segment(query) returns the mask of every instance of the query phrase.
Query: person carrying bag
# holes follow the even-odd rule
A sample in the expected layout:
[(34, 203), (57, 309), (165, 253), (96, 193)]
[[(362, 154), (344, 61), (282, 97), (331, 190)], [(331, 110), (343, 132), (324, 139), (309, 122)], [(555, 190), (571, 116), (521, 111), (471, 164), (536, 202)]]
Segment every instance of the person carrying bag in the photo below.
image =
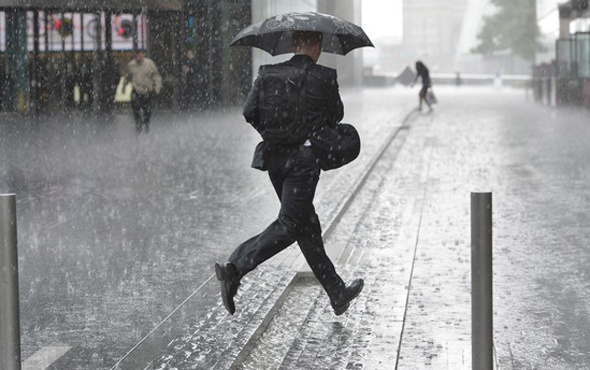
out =
[(262, 66), (259, 72), (261, 82), (259, 106), (264, 108), (260, 108), (260, 120), (253, 124), (264, 140), (257, 145), (251, 167), (265, 171), (267, 158), (276, 148), (302, 143), (308, 141), (317, 158), (318, 163), (321, 169), (326, 171), (342, 167), (356, 159), (360, 153), (361, 144), (359, 134), (353, 125), (346, 123), (340, 123), (321, 125), (313, 125), (308, 118), (308, 110), (306, 98), (306, 84), (309, 65), (298, 66), (288, 63), (274, 65)]
[(364, 284), (363, 279), (357, 279), (347, 286), (325, 252), (319, 218), (315, 211), (313, 201), (321, 171), (337, 168), (357, 157), (360, 150), (360, 140), (356, 131), (351, 125), (339, 124), (343, 116), (343, 104), (340, 98), (335, 70), (316, 64), (321, 51), (323, 33), (311, 31), (295, 31), (292, 35), (292, 46), (294, 55), (289, 61), (273, 65), (262, 66), (247, 99), (243, 113), (245, 118), (260, 134), (264, 140), (256, 148), (252, 166), (267, 171), (281, 204), (277, 219), (262, 232), (239, 245), (225, 263), (215, 263), (216, 276), (220, 283), (222, 301), (229, 313), (234, 315), (235, 309), (234, 298), (243, 277), (262, 263), (283, 250), (293, 243), (297, 242), (308, 264), (327, 294), (335, 314), (340, 316), (348, 309), (350, 302), (360, 294)]

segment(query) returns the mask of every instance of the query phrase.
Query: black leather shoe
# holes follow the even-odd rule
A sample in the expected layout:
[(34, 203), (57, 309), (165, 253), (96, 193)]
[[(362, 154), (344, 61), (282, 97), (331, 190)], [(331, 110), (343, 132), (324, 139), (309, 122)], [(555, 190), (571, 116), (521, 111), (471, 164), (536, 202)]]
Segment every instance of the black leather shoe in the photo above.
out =
[(361, 292), (363, 288), (364, 284), (364, 279), (356, 279), (347, 287), (346, 287), (337, 300), (331, 302), (332, 308), (334, 309), (335, 315), (339, 316), (346, 312), (349, 307), (351, 301), (357, 297)]
[(215, 263), (216, 278), (220, 281), (221, 291), (221, 295), (223, 303), (228, 312), (233, 315), (235, 311), (235, 307), (233, 299), (237, 291), (240, 284), (240, 277), (237, 268), (230, 262), (226, 262), (222, 264)]

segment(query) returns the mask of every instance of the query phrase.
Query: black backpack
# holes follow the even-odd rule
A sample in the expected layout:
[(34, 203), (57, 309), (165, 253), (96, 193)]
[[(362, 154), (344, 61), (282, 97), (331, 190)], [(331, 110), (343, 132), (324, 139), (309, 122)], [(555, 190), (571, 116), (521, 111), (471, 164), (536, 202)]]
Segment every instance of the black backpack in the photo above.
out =
[(268, 65), (262, 67), (260, 71), (261, 79), (261, 84), (259, 92), (259, 109), (260, 125), (257, 129), (263, 139), (273, 146), (284, 146), (302, 144), (308, 137), (310, 133), (307, 121), (305, 98), (305, 82), (307, 75), (306, 69), (283, 63), (282, 64)]

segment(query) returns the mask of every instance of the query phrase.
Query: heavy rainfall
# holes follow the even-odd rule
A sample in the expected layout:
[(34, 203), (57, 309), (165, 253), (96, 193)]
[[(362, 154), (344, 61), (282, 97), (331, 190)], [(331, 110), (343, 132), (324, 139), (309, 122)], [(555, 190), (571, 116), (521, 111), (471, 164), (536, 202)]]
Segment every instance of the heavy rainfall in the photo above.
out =
[[(295, 0), (132, 0), (128, 1), (0, 0), (0, 370), (282, 369), (590, 369), (590, 177), (590, 11), (587, 0)], [(473, 200), (488, 192), (494, 201), (483, 208), (489, 218), (481, 230)], [(352, 124), (361, 139), (360, 154), (340, 153), (348, 140), (358, 145), (342, 123)], [(285, 90), (265, 91), (274, 81), (286, 81)], [(284, 125), (288, 123), (289, 139), (277, 139)], [(326, 160), (343, 161), (329, 169)]]

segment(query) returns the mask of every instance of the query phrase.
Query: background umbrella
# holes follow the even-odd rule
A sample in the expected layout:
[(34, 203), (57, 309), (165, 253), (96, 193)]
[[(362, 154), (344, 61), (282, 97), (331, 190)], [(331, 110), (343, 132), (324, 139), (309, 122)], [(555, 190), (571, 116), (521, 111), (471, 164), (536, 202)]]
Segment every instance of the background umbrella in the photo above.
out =
[(266, 51), (272, 55), (277, 55), (291, 53), (291, 36), (294, 31), (315, 31), (323, 33), (322, 51), (341, 55), (345, 55), (350, 51), (356, 48), (373, 45), (363, 30), (358, 26), (343, 19), (330, 15), (312, 12), (306, 13), (290, 13), (271, 17), (245, 28), (239, 32), (229, 45), (234, 46), (247, 46), (256, 47)]
[(408, 86), (412, 84), (412, 83), (415, 79), (416, 75), (413, 71), (409, 66), (405, 66), (407, 67), (397, 76), (396, 80), (400, 83), (406, 86)]

